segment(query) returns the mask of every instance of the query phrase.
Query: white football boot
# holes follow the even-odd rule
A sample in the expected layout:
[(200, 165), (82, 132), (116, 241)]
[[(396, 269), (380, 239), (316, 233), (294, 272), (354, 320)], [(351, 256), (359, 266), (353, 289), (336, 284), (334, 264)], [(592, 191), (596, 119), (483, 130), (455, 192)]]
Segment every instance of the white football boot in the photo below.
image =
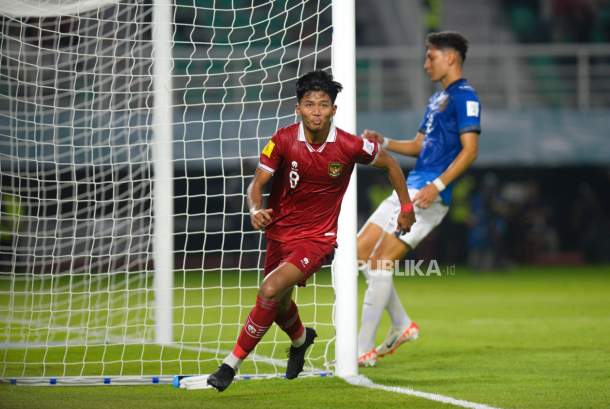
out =
[(406, 328), (403, 329), (391, 328), (384, 342), (374, 349), (376, 353), (376, 357), (383, 357), (389, 354), (393, 354), (399, 346), (409, 341), (417, 339), (419, 334), (419, 327), (415, 322), (411, 322), (411, 324)]

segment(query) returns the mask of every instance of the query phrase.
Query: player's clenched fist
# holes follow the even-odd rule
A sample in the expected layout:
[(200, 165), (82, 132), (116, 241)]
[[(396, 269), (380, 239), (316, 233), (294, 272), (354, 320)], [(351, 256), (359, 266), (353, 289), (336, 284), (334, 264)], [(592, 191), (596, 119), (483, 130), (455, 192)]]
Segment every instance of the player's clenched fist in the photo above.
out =
[(398, 229), (402, 235), (409, 232), (412, 226), (415, 222), (415, 215), (413, 211), (407, 212), (401, 211), (397, 219)]
[(251, 209), (250, 211), (251, 223), (254, 228), (258, 230), (262, 230), (271, 222), (273, 209), (269, 208), (267, 209)]

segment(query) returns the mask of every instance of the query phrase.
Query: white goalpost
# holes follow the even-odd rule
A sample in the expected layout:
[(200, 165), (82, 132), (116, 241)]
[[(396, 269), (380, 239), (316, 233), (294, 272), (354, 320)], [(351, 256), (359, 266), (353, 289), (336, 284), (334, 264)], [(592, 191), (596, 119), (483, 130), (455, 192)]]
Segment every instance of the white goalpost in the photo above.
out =
[[(335, 282), (336, 309), (335, 313), (336, 339), (336, 364), (335, 371), (338, 376), (345, 377), (357, 375), (357, 260), (356, 248), (357, 222), (357, 206), (356, 191), (357, 169), (354, 169), (348, 189), (343, 200), (339, 219), (338, 246), (333, 267), (333, 274)], [(345, 131), (356, 133), (356, 118), (355, 25), (355, 0), (335, 0), (333, 4), (333, 57), (332, 62), (333, 72), (341, 81), (344, 88), (337, 101), (338, 107), (335, 122)]]
[(173, 340), (173, 291), (174, 247), (173, 238), (174, 230), (173, 215), (173, 134), (172, 103), (173, 95), (171, 67), (172, 37), (171, 29), (172, 19), (172, 7), (167, 1), (153, 0), (152, 33), (153, 61), (153, 86), (154, 94), (153, 129), (154, 139), (153, 152), (154, 176), (154, 242), (153, 247), (155, 266), (154, 286), (155, 298), (155, 339), (158, 344), (171, 344)]
[[(233, 346), (263, 277), (264, 237), (250, 227), (245, 192), (255, 169), (260, 151), (274, 130), (295, 121), (295, 79), (312, 69), (329, 69), (345, 87), (338, 99), (337, 125), (355, 132), (354, 1), (348, 0), (27, 0), (19, 2), (0, 0), (0, 341), (0, 381), (21, 384), (108, 384), (169, 383), (179, 376), (210, 374)], [(339, 231), (339, 246), (332, 275), (328, 266), (294, 293), (304, 324), (314, 326), (320, 335), (307, 358), (305, 375), (356, 375), (356, 312), (355, 186), (351, 186), (344, 200)], [(238, 378), (283, 376), (288, 338), (274, 325), (242, 368)]]

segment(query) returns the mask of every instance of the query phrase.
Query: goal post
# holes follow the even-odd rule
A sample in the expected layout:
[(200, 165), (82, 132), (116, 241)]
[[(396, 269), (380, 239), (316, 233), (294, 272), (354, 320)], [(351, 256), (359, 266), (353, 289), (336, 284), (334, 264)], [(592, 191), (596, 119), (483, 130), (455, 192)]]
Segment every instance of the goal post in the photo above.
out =
[[(336, 339), (336, 364), (335, 371), (338, 376), (345, 377), (357, 375), (357, 264), (356, 245), (357, 223), (357, 198), (356, 194), (357, 170), (355, 167), (342, 203), (338, 231), (338, 247), (333, 267), (333, 278), (335, 283), (336, 309), (335, 313)], [(333, 54), (332, 59), (333, 73), (344, 87), (338, 98), (338, 107), (335, 122), (348, 132), (356, 133), (356, 104), (355, 47), (355, 0), (333, 0)]]
[[(294, 86), (298, 77), (314, 69), (330, 70), (345, 87), (338, 100), (337, 126), (355, 132), (354, 32), (345, 36), (345, 30), (353, 30), (353, 0), (297, 0), (275, 1), (241, 0), (29, 0), (0, 2), (0, 380), (26, 384), (122, 384), (171, 382), (173, 376), (212, 373), (232, 347), (260, 286), (265, 249), (263, 235), (250, 227), (245, 192), (255, 171), (260, 151), (275, 130), (296, 120)], [(356, 344), (355, 176), (344, 201), (339, 230), (340, 246), (333, 275), (328, 265), (293, 293), (305, 325), (314, 326), (319, 335), (307, 358), (305, 374), (350, 376), (356, 372)], [(285, 373), (287, 336), (274, 325), (239, 371), (241, 377), (276, 377)]]
[(152, 145), (154, 176), (153, 188), (154, 218), (154, 242), (153, 246), (154, 262), (155, 326), (155, 341), (160, 344), (171, 344), (173, 340), (173, 316), (174, 260), (173, 159), (173, 120), (172, 109), (173, 93), (171, 67), (172, 63), (172, 35), (171, 31), (172, 7), (167, 0), (153, 0), (152, 44), (154, 105), (153, 118), (153, 128), (154, 140)]

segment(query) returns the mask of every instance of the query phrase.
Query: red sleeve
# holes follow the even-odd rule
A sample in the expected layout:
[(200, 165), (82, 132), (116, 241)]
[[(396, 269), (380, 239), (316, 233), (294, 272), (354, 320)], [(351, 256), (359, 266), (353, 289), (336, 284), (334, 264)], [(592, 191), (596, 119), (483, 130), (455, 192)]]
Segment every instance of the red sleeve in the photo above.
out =
[(377, 142), (372, 142), (367, 139), (351, 135), (354, 142), (352, 144), (354, 152), (355, 162), (363, 164), (372, 164), (376, 161), (379, 150), (379, 146)]
[(259, 163), (258, 167), (272, 174), (278, 169), (281, 164), (283, 155), (281, 153), (280, 138), (277, 132), (267, 143), (261, 152), (259, 159)]

